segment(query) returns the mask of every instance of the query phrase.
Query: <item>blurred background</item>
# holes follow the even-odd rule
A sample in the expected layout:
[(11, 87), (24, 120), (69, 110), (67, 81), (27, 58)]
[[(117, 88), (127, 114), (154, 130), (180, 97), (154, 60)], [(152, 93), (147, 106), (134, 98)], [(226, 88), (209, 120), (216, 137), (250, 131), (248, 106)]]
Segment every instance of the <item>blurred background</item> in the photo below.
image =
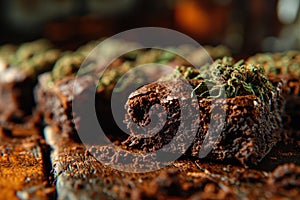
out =
[(203, 45), (214, 45), (223, 44), (229, 47), (235, 56), (252, 55), (257, 52), (273, 52), (293, 49), (300, 50), (300, 0), (196, 0), (108, 0), (9, 0), (0, 2), (0, 44), (9, 43), (19, 43), (43, 37), (47, 38), (63, 49), (74, 49), (85, 42), (102, 37), (108, 37), (125, 30), (138, 27), (151, 26), (164, 27), (174, 29), (189, 35)]

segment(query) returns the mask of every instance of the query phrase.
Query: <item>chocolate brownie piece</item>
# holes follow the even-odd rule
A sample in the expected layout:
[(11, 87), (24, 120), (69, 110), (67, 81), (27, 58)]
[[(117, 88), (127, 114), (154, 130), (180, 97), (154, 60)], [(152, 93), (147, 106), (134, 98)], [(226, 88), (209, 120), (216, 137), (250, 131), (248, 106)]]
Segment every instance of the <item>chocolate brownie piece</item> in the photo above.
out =
[(42, 73), (51, 70), (55, 62), (62, 53), (58, 50), (52, 48), (51, 44), (44, 40), (40, 40), (23, 44), (16, 49), (16, 50), (9, 53), (3, 58), (6, 66), (0, 73), (0, 123), (1, 125), (12, 123), (21, 124), (27, 122), (28, 118), (32, 113), (35, 104), (33, 96), (33, 89), (37, 82), (37, 76)]
[[(66, 52), (61, 58), (56, 61), (52, 71), (43, 74), (39, 77), (37, 86), (36, 86), (34, 91), (35, 95), (35, 99), (37, 102), (37, 107), (35, 111), (35, 115), (38, 118), (42, 118), (43, 122), (53, 127), (57, 131), (61, 132), (65, 137), (72, 137), (76, 140), (79, 140), (76, 136), (75, 126), (73, 121), (72, 110), (72, 102), (76, 96), (81, 94), (73, 94), (73, 88), (75, 80), (75, 76), (77, 72), (81, 66), (90, 50), (98, 44), (98, 41), (93, 41), (79, 48), (73, 52)], [(91, 80), (91, 77), (82, 77), (80, 83), (82, 84), (83, 90), (91, 88), (91, 84), (96, 80)]]
[(283, 118), (284, 120), (284, 127), (285, 131), (282, 137), (283, 142), (295, 142), (299, 141), (300, 137), (299, 115), (300, 111), (299, 109), (300, 101), (300, 94), (299, 90), (300, 86), (300, 52), (296, 51), (286, 51), (288, 52), (276, 53), (264, 53), (258, 54), (248, 58), (247, 62), (257, 64), (261, 64), (264, 68), (271, 81), (272, 80), (277, 80), (277, 82), (281, 82), (283, 90), (283, 96), (286, 102), (284, 108)]
[[(39, 107), (40, 115), (44, 115), (46, 124), (54, 126), (64, 133), (72, 135), (76, 132), (74, 124), (72, 120), (71, 105), (72, 101), (77, 98), (76, 95), (71, 93), (75, 80), (75, 76), (85, 57), (93, 50), (98, 54), (93, 53), (87, 58), (92, 67), (97, 59), (94, 55), (110, 55), (112, 52), (117, 53), (121, 47), (130, 46), (139, 47), (135, 44), (117, 40), (110, 40), (105, 47), (95, 48), (101, 41), (93, 41), (83, 46), (78, 48), (75, 52), (67, 54), (57, 61), (51, 73), (41, 76), (39, 85), (36, 90), (36, 98), (39, 103)], [(111, 104), (110, 102), (112, 93), (123, 89), (122, 87), (115, 88), (117, 82), (123, 75), (135, 66), (151, 63), (166, 64), (174, 68), (178, 65), (187, 64), (187, 61), (171, 52), (158, 49), (141, 49), (133, 51), (121, 56), (110, 65), (104, 72), (101, 78), (97, 84), (97, 91), (95, 95), (97, 96), (96, 107), (97, 112), (102, 114), (98, 115), (99, 121), (102, 121), (103, 126), (107, 126), (110, 132), (115, 132), (111, 129), (117, 127), (114, 121), (111, 111)], [(196, 50), (192, 53), (181, 48), (177, 50), (191, 59), (197, 55), (203, 54), (201, 58), (206, 55), (203, 49)], [(229, 53), (225, 47), (221, 46), (219, 47), (207, 47), (213, 55), (219, 55), (223, 53)], [(148, 79), (144, 74), (138, 72), (128, 78), (134, 82), (144, 81)], [(146, 72), (148, 76), (152, 79), (157, 75), (156, 71), (151, 69)], [(87, 70), (92, 70), (97, 75), (103, 66), (98, 66), (93, 68), (87, 68)], [(89, 91), (90, 85), (84, 85), (83, 88)], [(124, 99), (124, 105), (128, 94), (120, 99)], [(98, 82), (98, 77), (94, 77), (94, 82)], [(55, 109), (51, 109), (51, 105), (57, 105)], [(83, 74), (79, 79), (85, 79)], [(126, 87), (126, 82), (122, 86)], [(78, 81), (82, 83), (85, 81)], [(116, 128), (116, 131), (120, 130)]]
[[(80, 117), (76, 118), (78, 114), (72, 112), (72, 102), (91, 94), (93, 88), (95, 88), (95, 84), (97, 84), (96, 93), (92, 95), (96, 97), (96, 111), (101, 114), (98, 117), (105, 130), (109, 130), (109, 132), (119, 131), (118, 127), (115, 123), (112, 115), (110, 101), (111, 96), (117, 82), (124, 74), (134, 67), (140, 65), (150, 63), (166, 63), (171, 66), (175, 67), (179, 63), (183, 63), (184, 60), (169, 52), (165, 52), (158, 49), (148, 49), (138, 50), (125, 54), (113, 61), (103, 73), (102, 77), (99, 79), (96, 75), (103, 71), (103, 66), (96, 66), (94, 65), (96, 57), (91, 56), (87, 58), (86, 62), (91, 64), (88, 70), (92, 70), (94, 73), (85, 74), (81, 75), (76, 78), (77, 71), (81, 66), (85, 57), (86, 52), (86, 48), (80, 47), (77, 51), (66, 55), (57, 61), (51, 73), (44, 74), (40, 76), (39, 83), (36, 89), (36, 98), (38, 102), (38, 108), (40, 115), (44, 116), (45, 123), (52, 126), (57, 130), (61, 131), (65, 136), (69, 135), (73, 137), (76, 135), (76, 126), (75, 122), (81, 121)], [(81, 88), (80, 93), (73, 93), (74, 82), (77, 81)], [(138, 82), (137, 79), (148, 80), (143, 73), (140, 77), (129, 77)], [(116, 43), (118, 45), (111, 44), (109, 52), (113, 50), (117, 51), (120, 45)], [(99, 54), (101, 54), (101, 49), (96, 49)], [(124, 97), (124, 105), (127, 98)], [(149, 72), (155, 75), (154, 71)], [(83, 128), (81, 124), (78, 128)], [(118, 90), (122, 90), (121, 86)], [(136, 73), (134, 76), (138, 76)], [(73, 115), (76, 115), (74, 119)]]
[[(264, 157), (279, 140), (282, 127), (281, 117), (280, 98), (281, 92), (280, 88), (275, 88), (268, 80), (259, 66), (250, 65), (246, 65), (241, 62), (235, 63), (229, 58), (223, 58), (207, 68), (201, 69), (202, 73), (194, 71), (189, 68), (182, 71), (192, 88), (192, 95), (197, 95), (197, 99), (192, 99), (187, 84), (179, 80), (155, 82), (142, 87), (130, 95), (126, 104), (127, 113), (125, 122), (131, 133), (127, 140), (122, 143), (130, 149), (141, 149), (147, 152), (155, 151), (162, 148), (165, 149), (164, 145), (168, 144), (168, 151), (174, 152), (187, 150), (187, 145), (191, 145), (190, 150), (185, 153), (194, 156), (201, 156), (201, 149), (211, 149), (207, 159), (224, 161), (229, 160), (237, 160), (242, 164), (246, 166), (254, 165), (260, 162)], [(159, 126), (147, 128), (151, 121), (156, 116), (158, 119), (155, 125)], [(213, 85), (213, 92), (209, 93), (208, 90), (209, 84)], [(153, 130), (157, 131), (148, 137), (144, 137)], [(182, 114), (182, 110), (190, 110), (190, 113)], [(180, 129), (180, 124), (184, 124), (187, 129)], [(194, 112), (198, 112), (200, 116), (198, 120)], [(224, 91), (220, 90), (220, 85), (224, 85)], [(193, 143), (186, 143), (189, 141), (194, 137)], [(224, 95), (220, 97), (220, 93), (225, 91)], [(222, 80), (217, 76), (223, 76)]]
[(283, 119), (284, 131), (282, 135), (282, 142), (289, 143), (297, 143), (300, 139), (300, 129), (299, 122), (300, 112), (299, 108), (300, 104), (300, 91), (299, 93), (300, 85), (300, 78), (298, 78), (286, 75), (269, 75), (269, 78), (271, 82), (276, 84), (280, 84), (283, 90), (283, 95), (282, 95), (285, 101), (284, 105), (284, 109), (282, 115)]

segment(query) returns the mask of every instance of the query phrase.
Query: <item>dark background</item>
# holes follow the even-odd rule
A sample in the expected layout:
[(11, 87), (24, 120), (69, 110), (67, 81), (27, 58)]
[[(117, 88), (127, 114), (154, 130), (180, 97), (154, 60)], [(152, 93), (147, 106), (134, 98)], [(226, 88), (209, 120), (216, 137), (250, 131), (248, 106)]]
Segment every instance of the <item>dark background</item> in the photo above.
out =
[(85, 42), (102, 37), (108, 37), (128, 29), (147, 26), (154, 26), (170, 28), (180, 31), (192, 37), (203, 45), (208, 44), (212, 45), (223, 44), (227, 45), (235, 55), (249, 55), (257, 52), (266, 51), (274, 52), (300, 48), (300, 21), (299, 10), (300, 0), (196, 0), (72, 0), (1, 0), (0, 5), (0, 44), (11, 43), (19, 43), (40, 38), (47, 38), (63, 49), (74, 49)]

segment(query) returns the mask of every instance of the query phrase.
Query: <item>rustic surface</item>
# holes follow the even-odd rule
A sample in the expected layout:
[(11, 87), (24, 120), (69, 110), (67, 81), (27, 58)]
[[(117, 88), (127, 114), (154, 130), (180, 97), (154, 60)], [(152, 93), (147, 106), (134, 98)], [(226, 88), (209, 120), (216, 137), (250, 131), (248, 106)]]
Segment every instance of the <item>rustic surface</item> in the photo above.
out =
[(73, 141), (74, 140), (63, 139), (61, 135), (55, 133), (51, 128), (47, 127), (45, 130), (46, 141), (52, 146), (53, 150), (51, 154), (52, 171), (58, 199), (108, 199), (107, 195), (104, 195), (105, 191), (102, 187), (104, 183), (99, 174), (101, 171), (102, 165), (96, 161), (93, 157), (86, 153), (85, 147), (81, 144)]
[[(145, 199), (245, 199), (289, 199), (293, 198), (296, 199), (300, 197), (299, 185), (300, 181), (298, 176), (300, 167), (293, 164), (280, 166), (280, 163), (274, 163), (271, 171), (264, 170), (248, 169), (243, 167), (227, 164), (204, 162), (197, 159), (187, 159), (183, 158), (162, 169), (153, 172), (141, 173), (132, 173), (119, 171), (111, 168), (97, 161), (88, 153), (83, 145), (70, 140), (62, 140), (61, 136), (48, 127), (45, 131), (47, 140), (54, 149), (51, 155), (54, 179), (57, 191), (58, 199), (134, 199), (138, 200)], [(94, 146), (93, 149), (109, 148), (109, 146)], [(282, 157), (293, 157), (293, 154), (289, 154)], [(293, 171), (293, 175), (288, 174), (289, 171)]]
[(42, 137), (34, 136), (26, 138), (11, 138), (4, 130), (0, 130), (2, 133), (0, 137), (0, 199), (31, 199), (35, 198), (44, 199), (51, 198), (54, 192), (54, 188), (48, 187), (48, 178), (47, 169), (45, 161), (45, 155), (44, 151), (47, 147), (46, 148), (44, 141), (40, 138)]

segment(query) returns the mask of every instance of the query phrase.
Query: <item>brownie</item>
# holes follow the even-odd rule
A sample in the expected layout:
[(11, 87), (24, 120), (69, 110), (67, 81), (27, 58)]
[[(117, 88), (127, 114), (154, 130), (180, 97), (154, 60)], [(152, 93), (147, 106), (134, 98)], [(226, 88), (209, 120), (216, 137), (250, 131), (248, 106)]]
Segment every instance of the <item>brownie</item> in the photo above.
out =
[[(38, 113), (44, 117), (45, 124), (55, 127), (55, 129), (67, 137), (71, 137), (76, 138), (76, 128), (85, 128), (81, 125), (77, 125), (80, 121), (79, 113), (72, 113), (72, 102), (83, 99), (94, 92), (93, 96), (96, 96), (96, 108), (98, 119), (103, 127), (108, 132), (116, 132), (120, 131), (114, 120), (112, 114), (110, 101), (113, 90), (122, 92), (122, 87), (116, 89), (115, 87), (120, 77), (134, 67), (140, 65), (150, 63), (156, 63), (165, 64), (174, 67), (178, 64), (186, 62), (185, 60), (167, 51), (156, 49), (144, 49), (133, 51), (121, 56), (112, 62), (104, 72), (100, 79), (96, 75), (103, 71), (103, 66), (94, 66), (95, 60), (91, 55), (85, 62), (90, 64), (88, 70), (92, 70), (93, 73), (84, 74), (76, 77), (77, 71), (83, 62), (89, 50), (95, 43), (78, 48), (75, 52), (66, 54), (56, 62), (54, 68), (50, 73), (46, 73), (40, 76), (38, 85), (35, 91), (36, 99), (38, 103)], [(145, 81), (150, 77), (146, 77), (145, 74), (137, 72), (137, 74), (133, 74), (130, 78), (134, 83), (140, 80)], [(73, 93), (73, 89), (75, 81), (80, 85), (81, 89), (79, 93)], [(110, 45), (108, 52), (119, 49), (120, 43)], [(151, 79), (157, 74), (154, 68), (149, 70), (147, 75), (151, 73)], [(128, 93), (122, 99), (124, 99), (123, 105), (125, 104)], [(101, 49), (96, 49), (97, 52), (101, 54)], [(91, 89), (96, 88), (96, 93)], [(126, 86), (127, 82), (123, 82), (124, 86)], [(129, 43), (128, 45), (133, 45)]]
[[(238, 161), (245, 166), (257, 165), (278, 141), (282, 130), (281, 107), (281, 89), (272, 85), (258, 66), (243, 64), (243, 62), (234, 63), (229, 57), (217, 61), (206, 69), (199, 69), (205, 73), (199, 75), (189, 68), (182, 71), (189, 84), (179, 80), (162, 81), (149, 84), (142, 87), (130, 95), (126, 104), (127, 113), (125, 122), (131, 134), (123, 143), (129, 149), (141, 149), (147, 153), (168, 147), (167, 152), (179, 152), (194, 156), (201, 156), (201, 149), (211, 150), (206, 159), (223, 161), (234, 160)], [(220, 97), (220, 91), (208, 93), (208, 84), (214, 85), (215, 89), (225, 82), (225, 94)], [(158, 127), (147, 128), (153, 119)], [(188, 85), (192, 86), (192, 96), (195, 92), (198, 97), (193, 99)], [(214, 74), (218, 74), (225, 79), (220, 81)], [(144, 137), (155, 129), (155, 134)], [(184, 129), (179, 127), (181, 123), (186, 124)], [(240, 91), (232, 91), (232, 85)], [(236, 75), (235, 79), (231, 79), (234, 73)], [(185, 151), (189, 145), (191, 145), (188, 151)], [(192, 142), (187, 142), (194, 138)], [(204, 80), (205, 75), (208, 79)], [(186, 113), (182, 114), (184, 109)], [(219, 134), (219, 137), (213, 136)]]
[(279, 82), (282, 86), (283, 90), (283, 95), (285, 102), (283, 117), (285, 131), (282, 137), (283, 142), (295, 142), (299, 141), (300, 137), (299, 115), (300, 111), (299, 109), (300, 101), (300, 94), (299, 90), (300, 86), (300, 51), (286, 51), (288, 52), (276, 53), (264, 53), (258, 54), (248, 58), (247, 62), (257, 64), (261, 64), (264, 68), (271, 81)]
[(8, 51), (8, 46), (2, 47), (6, 50), (6, 54), (2, 54), (2, 59), (1, 59), (5, 66), (0, 73), (0, 124), (21, 124), (27, 122), (31, 114), (32, 114), (35, 103), (33, 95), (33, 89), (37, 82), (37, 76), (42, 73), (51, 70), (55, 62), (61, 54), (61, 52), (53, 47), (47, 40), (38, 40), (23, 44), (13, 50)]
[[(37, 105), (34, 115), (44, 123), (42, 124), (47, 124), (51, 126), (56, 130), (61, 132), (65, 137), (73, 137), (75, 140), (79, 140), (75, 133), (75, 126), (73, 122), (72, 109), (72, 101), (74, 96), (79, 94), (73, 94), (73, 88), (75, 80), (75, 76), (77, 72), (81, 66), (90, 50), (98, 44), (98, 41), (93, 41), (89, 43), (78, 48), (77, 50), (65, 52), (55, 63), (53, 69), (49, 72), (40, 75), (38, 79), (38, 83), (34, 90), (35, 98)], [(80, 82), (83, 83), (85, 88), (87, 89), (91, 87), (91, 80), (86, 84), (84, 84), (85, 79)]]

